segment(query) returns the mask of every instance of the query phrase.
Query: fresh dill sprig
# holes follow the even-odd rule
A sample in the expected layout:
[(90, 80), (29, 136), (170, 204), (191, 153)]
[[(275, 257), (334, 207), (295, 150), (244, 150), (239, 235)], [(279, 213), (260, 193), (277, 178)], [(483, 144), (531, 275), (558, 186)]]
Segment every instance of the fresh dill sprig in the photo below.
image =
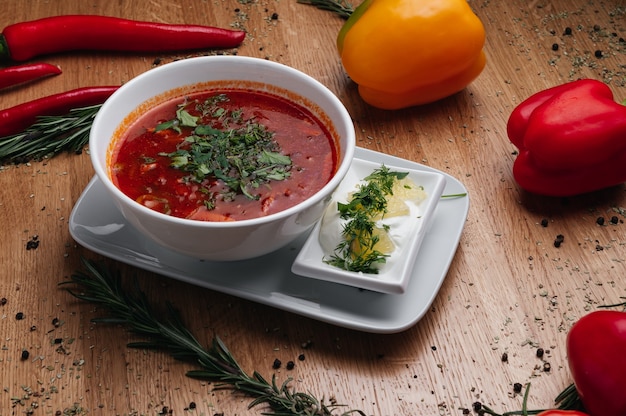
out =
[[(381, 240), (377, 233), (375, 217), (383, 216), (387, 211), (387, 197), (393, 194), (393, 188), (395, 181), (405, 178), (409, 172), (399, 172), (391, 171), (384, 164), (365, 178), (366, 183), (358, 186), (358, 190), (352, 195), (348, 203), (337, 203), (340, 219), (346, 220), (342, 230), (342, 240), (337, 246), (333, 255), (323, 261), (329, 264), (350, 271), (377, 274), (379, 269), (374, 266), (386, 262), (387, 255), (376, 249), (376, 244)], [(386, 232), (387, 228), (382, 229)]]
[[(86, 271), (76, 271), (69, 280), (59, 285), (74, 285), (68, 289), (69, 293), (79, 299), (99, 306), (107, 310), (108, 316), (94, 319), (96, 323), (124, 325), (133, 333), (146, 340), (128, 344), (129, 347), (168, 351), (171, 356), (180, 360), (189, 360), (197, 362), (201, 369), (189, 371), (187, 376), (219, 383), (216, 388), (228, 388), (245, 394), (253, 399), (248, 408), (264, 405), (272, 410), (261, 414), (280, 416), (333, 416), (342, 405), (328, 404), (310, 394), (296, 391), (289, 388), (291, 377), (281, 384), (277, 384), (276, 375), (269, 381), (256, 371), (250, 376), (243, 370), (221, 339), (215, 335), (209, 348), (203, 347), (185, 326), (179, 315), (170, 304), (167, 304), (167, 319), (160, 320), (143, 292), (139, 289), (135, 280), (134, 290), (130, 291), (122, 287), (122, 279), (120, 273), (111, 270), (102, 264), (86, 259), (82, 259)], [(344, 416), (356, 414), (366, 416), (361, 410), (350, 410), (340, 414)]]
[(80, 152), (89, 140), (89, 134), (94, 118), (102, 105), (101, 104), (73, 109), (67, 114), (58, 116), (40, 116), (35, 123), (24, 131), (10, 136), (0, 137), (0, 165), (7, 162), (20, 163), (54, 156), (62, 152), (67, 151), (76, 153)]

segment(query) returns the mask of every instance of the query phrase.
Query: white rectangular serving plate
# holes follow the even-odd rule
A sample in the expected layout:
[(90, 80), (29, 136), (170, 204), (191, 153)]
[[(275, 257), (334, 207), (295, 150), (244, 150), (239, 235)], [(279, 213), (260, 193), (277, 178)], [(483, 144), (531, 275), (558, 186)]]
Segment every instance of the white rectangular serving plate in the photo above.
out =
[[(456, 251), (469, 210), (469, 197), (442, 199), (437, 205), (430, 228), (424, 235), (421, 248), (417, 254), (412, 277), (403, 294), (387, 294), (299, 276), (291, 272), (291, 265), (306, 240), (304, 236), (278, 251), (256, 259), (237, 262), (208, 262), (174, 253), (145, 238), (129, 225), (112, 203), (99, 179), (93, 178), (76, 203), (69, 219), (69, 230), (75, 241), (86, 248), (102, 255), (133, 266), (199, 286), (270, 306), (331, 324), (371, 333), (396, 333), (410, 328), (425, 315), (440, 289)], [(414, 162), (358, 147), (354, 157), (367, 161), (432, 172), (438, 171)], [(463, 184), (448, 174), (443, 173), (446, 177), (445, 195), (468, 193)]]

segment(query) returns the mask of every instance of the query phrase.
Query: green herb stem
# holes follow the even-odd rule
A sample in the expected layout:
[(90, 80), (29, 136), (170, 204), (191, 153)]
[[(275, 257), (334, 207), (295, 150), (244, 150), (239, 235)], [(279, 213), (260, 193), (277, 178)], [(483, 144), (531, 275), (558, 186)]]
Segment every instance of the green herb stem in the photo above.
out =
[(626, 308), (626, 297), (621, 297), (619, 298), (624, 300), (622, 302), (606, 305), (599, 305), (598, 308), (602, 308), (602, 309), (619, 307)]
[(348, 19), (354, 11), (352, 4), (344, 0), (297, 0), (298, 3), (302, 4), (311, 5), (320, 9), (330, 11), (336, 14), (344, 19)]
[(555, 399), (555, 403), (558, 404), (558, 408), (562, 410), (573, 410), (584, 411), (584, 407), (582, 401), (574, 384), (572, 383), (564, 389)]
[(459, 198), (466, 197), (467, 195), (467, 193), (458, 193), (456, 194), (447, 194), (441, 195), (440, 199), (446, 199)]
[[(584, 411), (580, 398), (574, 384), (572, 383), (559, 394), (555, 400), (559, 410), (571, 410)], [(523, 416), (532, 415), (536, 415), (549, 409), (538, 409), (528, 410), (527, 405), (530, 388), (530, 383), (527, 383), (522, 404), (522, 410), (510, 411), (502, 413), (498, 413), (487, 406), (482, 405), (479, 414), (483, 415), (498, 416), (515, 416), (519, 415)]]
[[(59, 285), (73, 285), (68, 290), (74, 297), (101, 307), (107, 311), (108, 316), (94, 319), (96, 323), (125, 325), (132, 333), (146, 340), (129, 343), (128, 347), (161, 350), (165, 350), (173, 357), (180, 360), (190, 360), (197, 363), (200, 369), (189, 371), (186, 375), (193, 378), (209, 380), (220, 383), (216, 388), (228, 388), (245, 394), (253, 399), (248, 408), (264, 405), (270, 408), (272, 413), (264, 412), (265, 415), (289, 416), (333, 416), (342, 405), (328, 404), (310, 394), (294, 391), (289, 386), (291, 378), (278, 385), (275, 374), (269, 382), (258, 371), (249, 376), (240, 366), (229, 350), (219, 337), (215, 336), (209, 348), (204, 348), (184, 325), (179, 315), (170, 304), (167, 304), (166, 319), (160, 320), (134, 279), (134, 290), (128, 290), (122, 287), (122, 278), (119, 272), (114, 272), (99, 263), (84, 259), (83, 263), (86, 270), (74, 273), (69, 281), (63, 282)], [(345, 416), (355, 414), (366, 416), (361, 410), (350, 410), (340, 414)]]

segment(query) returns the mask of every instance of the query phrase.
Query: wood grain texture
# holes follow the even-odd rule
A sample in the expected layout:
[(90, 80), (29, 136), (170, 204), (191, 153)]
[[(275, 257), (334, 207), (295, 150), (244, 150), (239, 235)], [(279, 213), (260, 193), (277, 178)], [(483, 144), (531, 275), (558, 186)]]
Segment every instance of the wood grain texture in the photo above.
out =
[[(216, 333), (224, 340), (245, 369), (271, 376), (274, 359), (297, 362), (294, 370), (278, 369), (278, 380), (293, 377), (293, 387), (363, 410), (368, 415), (460, 415), (477, 400), (501, 411), (521, 409), (522, 397), (513, 393), (513, 383), (532, 383), (529, 407), (546, 408), (571, 380), (566, 362), (565, 337), (574, 320), (602, 304), (613, 303), (626, 295), (625, 225), (619, 209), (626, 205), (624, 186), (566, 200), (530, 196), (519, 189), (510, 174), (516, 151), (506, 137), (506, 122), (513, 107), (535, 91), (584, 76), (607, 81), (620, 100), (626, 97), (625, 44), (618, 39), (626, 36), (624, 1), (470, 1), (486, 28), (488, 65), (480, 77), (461, 93), (432, 105), (393, 112), (378, 111), (364, 104), (344, 72), (335, 49), (335, 37), (343, 21), (330, 14), (289, 0), (274, 1), (196, 0), (129, 2), (92, 0), (38, 1), (4, 0), (0, 26), (57, 14), (95, 13), (173, 23), (193, 23), (245, 28), (249, 36), (236, 53), (277, 61), (302, 70), (328, 86), (346, 105), (356, 125), (358, 145), (432, 166), (461, 179), (470, 192), (471, 208), (461, 241), (445, 281), (428, 314), (411, 329), (392, 335), (368, 334), (341, 328), (108, 261), (127, 276), (136, 276), (148, 297), (158, 305), (171, 301), (200, 341), (209, 342)], [(67, 228), (71, 209), (93, 174), (87, 152), (24, 165), (3, 167), (0, 171), (0, 296), (8, 301), (0, 307), (0, 415), (53, 415), (74, 410), (92, 415), (156, 415), (168, 408), (173, 414), (230, 415), (259, 414), (262, 409), (247, 409), (249, 399), (184, 376), (191, 366), (156, 352), (127, 349), (126, 343), (135, 339), (122, 328), (91, 324), (100, 311), (76, 300), (57, 286), (80, 267), (80, 257), (100, 258), (74, 243)], [(83, 86), (121, 84), (154, 66), (195, 54), (128, 54), (76, 52), (39, 58), (62, 67), (64, 75), (0, 93), (0, 106), (7, 107), (33, 98)], [(597, 226), (596, 217), (619, 215), (620, 224)], [(27, 241), (38, 240), (38, 249), (26, 250)], [(553, 243), (557, 233), (565, 237), (558, 249)], [(542, 360), (535, 356), (538, 346), (547, 350)], [(23, 349), (31, 353), (27, 360), (20, 359)], [(566, 27), (573, 28), (570, 36), (562, 35)], [(597, 49), (604, 53), (600, 60), (593, 55)]]

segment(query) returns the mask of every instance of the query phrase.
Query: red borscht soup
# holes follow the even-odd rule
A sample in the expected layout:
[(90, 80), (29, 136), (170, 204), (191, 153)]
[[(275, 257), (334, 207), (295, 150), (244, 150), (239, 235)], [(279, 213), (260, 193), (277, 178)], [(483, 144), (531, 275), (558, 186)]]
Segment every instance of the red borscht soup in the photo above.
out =
[(321, 121), (308, 109), (288, 99), (269, 93), (246, 89), (228, 88), (198, 93), (165, 102), (141, 115), (118, 140), (110, 158), (111, 177), (116, 186), (125, 194), (148, 208), (177, 217), (208, 221), (231, 221), (251, 219), (276, 213), (298, 204), (317, 192), (331, 179), (337, 168), (337, 145), (332, 135)]

